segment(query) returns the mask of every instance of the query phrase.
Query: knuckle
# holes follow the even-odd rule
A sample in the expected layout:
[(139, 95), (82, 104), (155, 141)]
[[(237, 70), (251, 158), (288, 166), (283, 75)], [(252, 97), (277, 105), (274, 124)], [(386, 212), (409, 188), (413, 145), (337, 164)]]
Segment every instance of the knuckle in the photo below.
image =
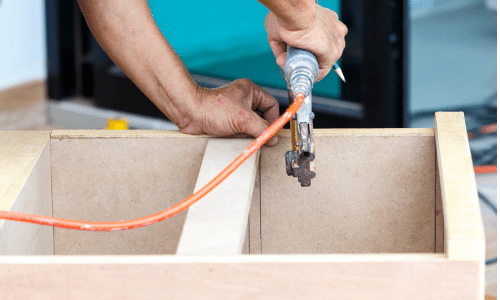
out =
[(339, 18), (338, 14), (334, 11), (332, 10), (330, 10), (331, 14), (334, 19), (338, 20)]
[(346, 25), (344, 23), (340, 22), (341, 24), (341, 31), (344, 36), (348, 34), (348, 29)]
[(253, 85), (253, 83), (250, 79), (246, 78), (241, 78), (236, 81), (237, 83), (238, 84), (242, 86), (248, 86)]

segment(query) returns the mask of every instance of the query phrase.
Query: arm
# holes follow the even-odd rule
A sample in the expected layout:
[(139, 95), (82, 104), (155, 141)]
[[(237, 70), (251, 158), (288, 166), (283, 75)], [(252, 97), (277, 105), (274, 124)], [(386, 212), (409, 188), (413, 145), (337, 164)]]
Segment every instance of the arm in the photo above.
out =
[[(199, 87), (193, 80), (181, 60), (157, 27), (146, 0), (79, 0), (80, 6), (89, 26), (100, 45), (110, 57), (157, 107), (174, 123), (178, 126), (181, 132), (191, 134), (201, 134), (205, 133), (225, 136), (246, 135), (258, 136), (272, 122), (280, 115), (277, 100), (248, 80), (237, 80), (218, 89), (207, 89)], [(268, 141), (269, 146), (277, 143), (277, 138)]]
[(322, 7), (316, 4), (314, 0), (258, 0), (271, 11), (267, 16), (265, 22), (266, 29), (268, 33), (268, 40), (277, 62), (280, 67), (284, 68), (286, 57), (286, 49), (287, 45), (311, 51), (317, 57), (320, 71), (318, 81), (324, 78), (329, 72), (334, 64), (340, 57), (345, 46), (345, 42), (344, 38), (347, 33), (347, 28), (343, 23), (339, 21), (337, 14), (331, 10)]

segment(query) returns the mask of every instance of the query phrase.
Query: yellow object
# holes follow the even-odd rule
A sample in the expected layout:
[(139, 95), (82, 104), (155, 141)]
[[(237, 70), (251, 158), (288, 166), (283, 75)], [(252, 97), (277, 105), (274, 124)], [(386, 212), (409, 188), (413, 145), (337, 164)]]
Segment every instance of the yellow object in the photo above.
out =
[(126, 119), (120, 119), (122, 120), (114, 119), (108, 119), (107, 121), (107, 125), (105, 129), (110, 130), (128, 130), (128, 124)]

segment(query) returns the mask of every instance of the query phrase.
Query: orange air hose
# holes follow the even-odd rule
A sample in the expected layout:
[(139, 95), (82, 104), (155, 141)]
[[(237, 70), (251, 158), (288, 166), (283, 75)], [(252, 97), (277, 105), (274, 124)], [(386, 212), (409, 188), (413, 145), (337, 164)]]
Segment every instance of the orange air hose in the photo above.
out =
[(0, 211), (0, 219), (11, 220), (64, 228), (70, 229), (92, 231), (114, 231), (132, 229), (147, 226), (173, 216), (183, 211), (206, 195), (223, 181), (247, 159), (253, 154), (283, 127), (292, 117), (297, 112), (304, 100), (304, 94), (297, 93), (295, 100), (290, 106), (285, 113), (272, 124), (246, 149), (219, 174), (202, 188), (190, 196), (178, 203), (158, 213), (140, 218), (130, 220), (114, 222), (90, 222), (66, 219), (24, 213), (5, 211)]
[(476, 174), (484, 174), (497, 173), (497, 165), (481, 165), (479, 166), (474, 166), (475, 175)]

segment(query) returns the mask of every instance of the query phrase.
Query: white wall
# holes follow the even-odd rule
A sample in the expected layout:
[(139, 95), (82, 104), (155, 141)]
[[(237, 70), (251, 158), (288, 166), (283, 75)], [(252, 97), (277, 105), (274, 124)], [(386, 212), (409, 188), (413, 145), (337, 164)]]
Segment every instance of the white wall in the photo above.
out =
[(26, 82), (37, 80), (41, 80), (46, 78), (46, 62), (45, 29), (45, 13), (43, 0), (0, 0), (0, 89), (6, 88)]

